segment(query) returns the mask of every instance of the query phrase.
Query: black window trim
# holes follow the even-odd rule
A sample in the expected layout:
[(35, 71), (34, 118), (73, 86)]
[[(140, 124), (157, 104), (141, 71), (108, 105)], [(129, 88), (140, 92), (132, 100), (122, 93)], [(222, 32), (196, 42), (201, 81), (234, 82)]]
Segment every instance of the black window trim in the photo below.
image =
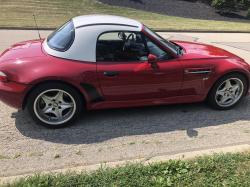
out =
[(141, 34), (146, 50), (147, 54), (148, 57), (150, 53), (146, 42), (145, 35), (142, 31)]
[[(46, 42), (48, 46), (52, 49), (60, 52), (64, 52), (68, 50), (72, 45), (74, 43), (75, 37), (75, 27), (73, 28), (73, 32), (72, 32), (73, 34), (71, 42), (68, 47), (62, 50), (59, 49), (52, 46), (50, 45), (52, 44), (50, 44), (48, 39), (51, 37), (52, 37), (57, 33), (59, 32), (55, 32), (62, 28), (62, 26), (60, 27), (53, 32), (52, 34), (47, 37)], [(73, 26), (74, 26), (73, 20), (72, 19), (68, 21), (69, 22), (64, 23), (64, 27), (63, 28), (68, 24), (66, 23), (72, 22)]]

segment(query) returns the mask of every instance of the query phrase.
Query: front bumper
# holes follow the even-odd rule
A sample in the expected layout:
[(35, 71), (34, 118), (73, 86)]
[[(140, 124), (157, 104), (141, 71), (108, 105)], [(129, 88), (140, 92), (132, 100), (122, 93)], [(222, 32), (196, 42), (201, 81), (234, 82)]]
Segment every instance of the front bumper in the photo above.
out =
[(20, 110), (23, 110), (23, 103), (25, 96), (30, 89), (31, 89), (33, 85), (27, 85), (14, 82), (9, 81), (8, 83), (0, 82), (0, 101), (9, 106)]

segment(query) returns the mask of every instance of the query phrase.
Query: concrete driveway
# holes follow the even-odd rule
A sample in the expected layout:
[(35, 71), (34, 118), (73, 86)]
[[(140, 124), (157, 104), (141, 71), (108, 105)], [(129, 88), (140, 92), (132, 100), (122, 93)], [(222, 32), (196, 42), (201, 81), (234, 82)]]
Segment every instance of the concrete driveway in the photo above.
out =
[[(88, 111), (72, 126), (64, 129), (52, 130), (41, 127), (35, 124), (29, 116), (27, 111), (19, 111), (0, 103), (0, 175), (9, 176), (68, 167), (73, 167), (98, 163), (160, 155), (170, 155), (181, 152), (226, 146), (246, 143), (250, 143), (250, 97), (245, 97), (241, 103), (232, 110), (224, 111), (213, 110), (204, 103), (196, 103), (173, 105), (129, 108)], [(232, 52), (242, 57), (250, 64), (250, 34), (177, 33), (160, 33), (163, 37), (178, 40), (184, 40), (205, 43), (217, 46)], [(0, 30), (0, 52), (16, 42), (38, 38), (37, 31), (24, 31)], [(41, 31), (42, 38), (48, 36), (51, 31)], [(59, 158), (54, 158), (54, 154), (59, 154)]]

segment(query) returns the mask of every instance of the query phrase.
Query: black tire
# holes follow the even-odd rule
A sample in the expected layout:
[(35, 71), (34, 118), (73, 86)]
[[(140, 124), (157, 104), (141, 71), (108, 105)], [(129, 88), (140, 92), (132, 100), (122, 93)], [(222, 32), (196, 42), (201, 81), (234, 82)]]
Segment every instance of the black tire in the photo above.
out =
[[(216, 109), (219, 110), (227, 110), (232, 108), (240, 102), (245, 95), (247, 91), (247, 82), (244, 76), (238, 73), (231, 73), (223, 76), (219, 79), (217, 81), (212, 87), (207, 96), (206, 101), (211, 107)], [(238, 91), (237, 89), (237, 93), (239, 93), (239, 95), (240, 96), (236, 99), (235, 100), (231, 99), (232, 101), (232, 103), (227, 106), (223, 106), (218, 103), (221, 103), (217, 101), (221, 99), (217, 97), (224, 97), (217, 94), (215, 93), (224, 86), (226, 86), (222, 84), (224, 84), (226, 83), (224, 82), (229, 80), (232, 84), (232, 82), (237, 81), (241, 84), (242, 82), (243, 87)], [(228, 102), (230, 103), (230, 99), (225, 101), (225, 103)], [(240, 94), (240, 91), (241, 92), (243, 93)]]
[[(34, 90), (32, 92), (29, 96), (27, 103), (27, 108), (29, 113), (32, 118), (36, 123), (45, 127), (54, 129), (61, 128), (71, 125), (79, 116), (81, 114), (83, 107), (83, 100), (78, 92), (72, 87), (66, 84), (60, 83), (48, 83), (41, 85)], [(50, 114), (41, 111), (45, 109), (40, 109), (41, 102), (43, 102), (45, 107), (43, 108), (49, 108), (50, 105), (51, 110), (55, 110), (56, 109), (51, 107), (54, 107), (57, 103), (57, 112), (60, 108), (61, 110), (61, 116), (60, 114), (61, 120), (57, 115), (53, 117), (54, 113)], [(54, 93), (58, 96), (60, 91), (63, 102), (60, 106), (60, 102), (58, 99), (58, 101), (53, 99), (52, 104), (47, 105), (47, 102), (43, 99), (44, 93), (46, 97), (51, 98), (55, 96), (46, 95)], [(65, 120), (63, 114), (66, 110), (69, 111), (66, 115)], [(68, 106), (67, 107), (69, 108), (65, 108), (62, 106), (66, 106), (66, 104), (72, 105), (72, 107)], [(69, 103), (65, 101), (65, 96), (67, 100), (68, 98)], [(57, 121), (52, 118), (56, 118), (58, 117)], [(52, 117), (48, 117), (48, 115), (52, 115)], [(59, 123), (57, 124), (50, 124), (52, 123)], [(53, 119), (53, 121), (49, 120)]]

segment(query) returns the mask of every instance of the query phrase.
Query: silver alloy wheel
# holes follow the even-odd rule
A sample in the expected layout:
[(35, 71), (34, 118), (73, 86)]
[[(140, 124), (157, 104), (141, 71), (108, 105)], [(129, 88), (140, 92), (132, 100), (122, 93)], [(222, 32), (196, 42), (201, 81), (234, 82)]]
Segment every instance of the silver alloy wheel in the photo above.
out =
[(240, 99), (242, 95), (244, 90), (244, 86), (241, 80), (237, 78), (230, 78), (226, 80), (219, 86), (219, 87), (216, 92), (215, 99), (218, 105), (222, 107), (228, 107), (234, 104)]
[(66, 122), (72, 118), (75, 113), (76, 108), (76, 104), (74, 98), (68, 93), (62, 90), (58, 89), (51, 89), (43, 92), (35, 99), (34, 106), (34, 111), (36, 115), (39, 119), (45, 123), (53, 125), (58, 125)]

